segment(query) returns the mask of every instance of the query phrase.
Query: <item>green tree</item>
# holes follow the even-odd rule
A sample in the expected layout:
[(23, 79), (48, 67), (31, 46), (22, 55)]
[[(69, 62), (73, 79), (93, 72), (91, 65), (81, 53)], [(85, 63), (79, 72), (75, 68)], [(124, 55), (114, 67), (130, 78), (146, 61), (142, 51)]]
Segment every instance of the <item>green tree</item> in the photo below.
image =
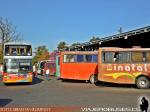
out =
[(96, 37), (93, 36), (90, 40), (89, 42), (93, 42), (100, 41), (100, 38)]
[(81, 44), (79, 43), (74, 43), (69, 47), (72, 48), (73, 48), (81, 46)]
[(58, 51), (62, 51), (70, 49), (69, 48), (66, 42), (63, 41), (59, 43), (57, 47)]
[(33, 58), (33, 64), (37, 63), (39, 61), (43, 60), (47, 60), (51, 57), (50, 56), (49, 52), (46, 46), (45, 45), (39, 46), (35, 48), (35, 53), (34, 51), (35, 55)]

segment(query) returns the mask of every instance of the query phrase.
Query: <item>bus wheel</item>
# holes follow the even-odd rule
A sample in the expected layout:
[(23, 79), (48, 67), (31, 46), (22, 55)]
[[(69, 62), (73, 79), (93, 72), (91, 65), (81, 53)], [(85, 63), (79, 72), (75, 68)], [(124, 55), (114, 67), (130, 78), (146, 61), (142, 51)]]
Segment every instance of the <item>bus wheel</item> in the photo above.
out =
[(90, 79), (90, 83), (93, 84), (97, 82), (97, 76), (95, 75), (91, 75), (89, 81)]
[(141, 76), (137, 78), (136, 81), (136, 86), (141, 89), (146, 89), (150, 87), (150, 81), (147, 77), (143, 76)]

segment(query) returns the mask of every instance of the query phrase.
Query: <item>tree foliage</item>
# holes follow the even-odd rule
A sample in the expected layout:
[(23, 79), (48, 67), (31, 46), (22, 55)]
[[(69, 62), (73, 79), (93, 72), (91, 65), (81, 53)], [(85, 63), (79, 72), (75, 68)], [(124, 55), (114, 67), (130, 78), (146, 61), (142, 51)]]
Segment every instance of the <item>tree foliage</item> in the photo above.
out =
[(93, 36), (90, 40), (89, 42), (91, 42), (100, 41), (100, 38), (96, 37)]
[(33, 64), (38, 62), (39, 61), (44, 60), (48, 60), (50, 57), (50, 55), (48, 50), (46, 46), (44, 44), (43, 46), (39, 46), (35, 48), (35, 56), (33, 58)]
[(58, 51), (68, 50), (68, 47), (66, 42), (63, 41), (59, 43), (57, 47), (58, 49)]
[(81, 43), (74, 43), (69, 47), (73, 48), (79, 46), (81, 46)]
[(82, 45), (80, 43), (74, 43), (70, 46), (75, 46)]

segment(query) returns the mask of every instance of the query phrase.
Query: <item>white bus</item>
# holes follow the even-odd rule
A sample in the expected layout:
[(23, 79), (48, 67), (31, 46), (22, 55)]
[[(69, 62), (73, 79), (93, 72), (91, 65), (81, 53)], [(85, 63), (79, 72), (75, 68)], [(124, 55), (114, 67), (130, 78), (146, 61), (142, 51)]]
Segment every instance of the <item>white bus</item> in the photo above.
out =
[(4, 65), (3, 70), (3, 76), (2, 80), (4, 83), (8, 83), (25, 82), (32, 82), (33, 80), (32, 62), (32, 45), (30, 44), (25, 43), (21, 42), (8, 42), (10, 43), (5, 43), (4, 46), (4, 58), (3, 67)]

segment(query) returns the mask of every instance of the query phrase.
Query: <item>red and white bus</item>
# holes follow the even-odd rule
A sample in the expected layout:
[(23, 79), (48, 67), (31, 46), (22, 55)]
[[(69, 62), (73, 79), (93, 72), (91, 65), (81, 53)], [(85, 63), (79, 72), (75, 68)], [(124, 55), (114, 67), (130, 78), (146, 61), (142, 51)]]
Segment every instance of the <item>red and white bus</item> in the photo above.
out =
[(50, 75), (54, 75), (56, 72), (56, 65), (55, 60), (41, 60), (43, 61), (39, 61), (37, 65), (37, 73), (40, 75), (44, 75), (47, 67), (48, 69), (49, 67)]
[(123, 84), (137, 84), (135, 85), (139, 88), (149, 88), (150, 86), (150, 48), (99, 48), (98, 61), (98, 80), (101, 81), (114, 83)]
[(68, 51), (64, 52), (61, 52), (60, 57), (60, 78), (63, 79), (67, 79), (84, 80), (90, 80), (91, 83), (95, 83), (97, 81), (98, 67), (97, 60), (98, 62), (98, 52), (94, 51), (86, 52), (88, 51)]
[(4, 46), (4, 58), (3, 67), (4, 65), (3, 70), (3, 77), (2, 79), (4, 83), (8, 83), (25, 82), (32, 82), (33, 80), (32, 62), (32, 46), (29, 44), (21, 42), (8, 42), (10, 43), (5, 43)]

